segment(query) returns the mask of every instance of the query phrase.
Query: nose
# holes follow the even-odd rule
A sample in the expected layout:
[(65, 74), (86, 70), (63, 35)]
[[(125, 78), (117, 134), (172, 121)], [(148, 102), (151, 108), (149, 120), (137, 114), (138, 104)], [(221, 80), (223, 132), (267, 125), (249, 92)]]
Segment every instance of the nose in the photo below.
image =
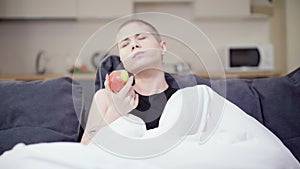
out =
[(135, 41), (132, 41), (132, 42), (131, 46), (132, 44), (131, 48), (132, 52), (135, 48), (140, 48), (141, 47), (139, 43)]

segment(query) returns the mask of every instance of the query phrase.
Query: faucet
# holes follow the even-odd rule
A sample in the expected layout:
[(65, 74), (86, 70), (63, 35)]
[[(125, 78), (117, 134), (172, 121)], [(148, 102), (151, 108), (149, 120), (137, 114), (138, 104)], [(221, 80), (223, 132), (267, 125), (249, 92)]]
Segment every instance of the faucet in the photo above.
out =
[[(36, 73), (39, 74), (44, 74), (46, 72), (45, 63), (46, 62), (45, 59), (47, 58), (41, 58), (46, 56), (44, 56), (45, 50), (40, 50), (37, 55), (36, 58), (35, 66), (36, 70)], [(44, 63), (41, 62), (44, 61)], [(42, 60), (43, 59), (45, 60)]]

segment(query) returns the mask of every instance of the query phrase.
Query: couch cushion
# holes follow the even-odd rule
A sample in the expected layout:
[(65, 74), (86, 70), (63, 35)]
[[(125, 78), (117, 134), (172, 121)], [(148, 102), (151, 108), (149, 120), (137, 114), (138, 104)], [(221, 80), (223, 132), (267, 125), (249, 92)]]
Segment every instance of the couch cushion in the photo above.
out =
[[(299, 68), (285, 76), (265, 78), (247, 79), (226, 79), (225, 82), (221, 79), (210, 81), (215, 86), (221, 86), (213, 89), (238, 106), (248, 114), (256, 119), (264, 125), (276, 135), (291, 151), (300, 162), (300, 86), (300, 68)], [(221, 84), (226, 84), (226, 92), (222, 91)], [(227, 93), (225, 95), (221, 93)]]
[(251, 79), (219, 79), (217, 80), (211, 80), (212, 86), (215, 91), (236, 105), (248, 114), (253, 117), (260, 122), (263, 123), (263, 117), (260, 103), (259, 96), (253, 86), (253, 80)]
[[(82, 108), (82, 93), (80, 85), (69, 78), (58, 78), (42, 81), (34, 81), (26, 82), (18, 81), (0, 82), (0, 94), (1, 98), (0, 103), (0, 155), (6, 150), (11, 149), (14, 145), (21, 142), (26, 144), (30, 144), (44, 142), (67, 141), (74, 142), (79, 141), (81, 134), (80, 124), (78, 119), (81, 118)], [(74, 92), (72, 95), (72, 87)]]
[(253, 80), (253, 86), (259, 95), (260, 100), (261, 104), (264, 122), (264, 125), (268, 128), (283, 141), (284, 144), (289, 148), (300, 162), (300, 97), (300, 67), (298, 69), (292, 72), (285, 76), (272, 78), (258, 79)]

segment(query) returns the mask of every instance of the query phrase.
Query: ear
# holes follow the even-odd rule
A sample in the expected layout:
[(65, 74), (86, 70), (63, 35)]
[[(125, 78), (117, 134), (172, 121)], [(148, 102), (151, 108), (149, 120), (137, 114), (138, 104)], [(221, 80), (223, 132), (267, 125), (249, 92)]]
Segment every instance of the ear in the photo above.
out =
[(162, 55), (166, 55), (165, 54), (167, 51), (166, 42), (165, 41), (161, 41), (160, 44), (162, 51)]

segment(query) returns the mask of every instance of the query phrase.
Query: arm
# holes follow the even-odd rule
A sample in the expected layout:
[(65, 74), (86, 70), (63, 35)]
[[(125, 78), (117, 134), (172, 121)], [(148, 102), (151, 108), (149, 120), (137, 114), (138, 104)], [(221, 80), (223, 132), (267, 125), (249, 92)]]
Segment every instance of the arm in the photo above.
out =
[(110, 115), (111, 118), (110, 119), (107, 117), (104, 116), (109, 114), (108, 112), (109, 108), (107, 100), (107, 96), (104, 89), (100, 89), (102, 90), (97, 91), (94, 96), (93, 99), (89, 113), (87, 123), (84, 132), (81, 142), (81, 143), (86, 144), (88, 144), (91, 140), (101, 128), (105, 126), (114, 120), (118, 118), (117, 116)]
[(82, 138), (81, 143), (88, 144), (101, 128), (109, 124), (118, 118), (126, 114), (135, 108), (138, 104), (138, 95), (134, 91), (131, 85), (134, 78), (130, 78), (127, 83), (122, 89), (119, 93), (113, 93), (109, 88), (107, 79), (105, 82), (105, 89), (101, 89), (95, 93), (90, 110), (88, 117), (87, 124)]

